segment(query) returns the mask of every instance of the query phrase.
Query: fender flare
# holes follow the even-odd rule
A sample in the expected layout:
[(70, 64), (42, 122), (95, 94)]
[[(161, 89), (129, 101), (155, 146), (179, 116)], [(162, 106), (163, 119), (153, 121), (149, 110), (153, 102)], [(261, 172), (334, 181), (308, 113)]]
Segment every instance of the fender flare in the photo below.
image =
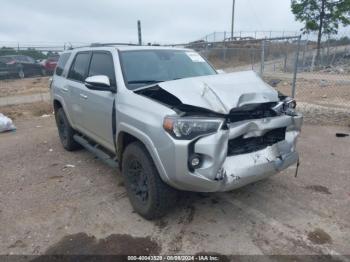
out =
[(53, 105), (55, 101), (57, 101), (61, 104), (67, 118), (70, 125), (74, 128), (75, 128), (75, 127), (69, 114), (68, 115), (67, 107), (66, 103), (65, 103), (63, 98), (62, 97), (55, 94), (54, 94), (52, 98), (52, 103)]
[(124, 132), (129, 134), (133, 136), (143, 143), (152, 158), (155, 165), (162, 180), (167, 183), (171, 185), (171, 181), (169, 178), (163, 165), (157, 150), (152, 140), (142, 131), (124, 122), (119, 124), (117, 130), (116, 139), (118, 142), (118, 138), (121, 132)]

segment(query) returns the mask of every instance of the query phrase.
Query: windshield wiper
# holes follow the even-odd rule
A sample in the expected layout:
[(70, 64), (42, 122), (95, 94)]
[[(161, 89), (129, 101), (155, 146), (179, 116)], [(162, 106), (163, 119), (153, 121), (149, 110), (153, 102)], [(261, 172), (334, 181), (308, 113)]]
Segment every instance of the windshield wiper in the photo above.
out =
[(128, 81), (128, 84), (151, 84), (164, 82), (164, 80), (136, 80), (132, 81)]

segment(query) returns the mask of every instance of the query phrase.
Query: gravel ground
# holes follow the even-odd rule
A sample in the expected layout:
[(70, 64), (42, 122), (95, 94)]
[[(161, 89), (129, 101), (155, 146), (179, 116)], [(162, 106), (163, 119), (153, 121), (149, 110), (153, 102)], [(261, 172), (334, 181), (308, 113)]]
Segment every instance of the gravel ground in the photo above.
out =
[(14, 96), (23, 95), (35, 94), (46, 93), (49, 91), (49, 81), (50, 77), (35, 77), (31, 78), (17, 79), (12, 79), (0, 80), (0, 97)]
[(64, 151), (59, 141), (52, 116), (16, 120), (17, 131), (0, 135), (0, 254), (69, 254), (106, 253), (125, 254), (129, 253), (178, 254), (212, 253), (225, 255), (240, 254), (298, 255), (313, 254), (331, 254), (340, 260), (347, 259), (342, 255), (350, 255), (350, 178), (349, 173), (350, 137), (338, 138), (334, 135), (338, 132), (350, 133), (349, 128), (345, 127), (306, 125), (299, 141), (301, 156), (301, 165), (298, 178), (294, 178), (294, 166), (282, 173), (271, 178), (228, 193), (205, 194), (183, 193), (178, 205), (164, 218), (155, 222), (146, 221), (133, 212), (125, 193), (122, 178), (118, 172), (105, 165), (84, 150), (72, 153)]

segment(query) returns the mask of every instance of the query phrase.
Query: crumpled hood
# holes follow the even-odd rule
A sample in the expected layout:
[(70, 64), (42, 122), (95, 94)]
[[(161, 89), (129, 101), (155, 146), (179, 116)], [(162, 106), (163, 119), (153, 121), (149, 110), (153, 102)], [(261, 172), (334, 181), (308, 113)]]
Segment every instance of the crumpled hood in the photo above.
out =
[(200, 77), (196, 77), (164, 82), (157, 84), (163, 89), (175, 96), (184, 104), (190, 105), (207, 109), (222, 114), (229, 114), (231, 109), (240, 107), (249, 104), (275, 102), (279, 101), (278, 92), (267, 84), (253, 71), (245, 71), (243, 72), (239, 72), (226, 74), (222, 74)]

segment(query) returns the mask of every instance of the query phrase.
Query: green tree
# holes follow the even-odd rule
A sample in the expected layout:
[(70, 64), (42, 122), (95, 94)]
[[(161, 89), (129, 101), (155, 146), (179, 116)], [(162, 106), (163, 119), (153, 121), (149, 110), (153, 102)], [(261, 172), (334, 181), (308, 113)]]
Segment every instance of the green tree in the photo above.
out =
[(345, 26), (350, 25), (350, 0), (291, 0), (292, 11), (295, 16), (297, 21), (299, 21), (305, 24), (303, 29), (302, 29), (304, 33), (314, 32), (318, 32), (317, 49), (317, 54), (316, 61), (319, 61), (321, 45), (322, 35), (324, 34), (329, 35), (338, 33), (339, 27), (340, 25)]

